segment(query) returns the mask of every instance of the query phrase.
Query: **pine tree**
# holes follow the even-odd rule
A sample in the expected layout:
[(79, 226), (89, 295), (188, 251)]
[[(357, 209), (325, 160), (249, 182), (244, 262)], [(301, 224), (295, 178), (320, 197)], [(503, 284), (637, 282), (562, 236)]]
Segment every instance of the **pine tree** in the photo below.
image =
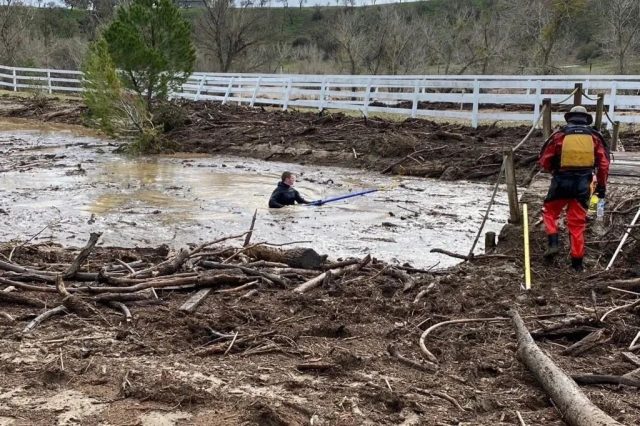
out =
[(135, 91), (144, 98), (150, 112), (152, 107), (152, 98), (166, 98), (170, 92), (184, 83), (193, 71), (196, 56), (191, 37), (191, 28), (181, 15), (179, 10), (171, 0), (133, 0), (131, 4), (119, 9), (115, 19), (103, 34), (116, 67), (121, 71), (123, 80), (127, 87)]

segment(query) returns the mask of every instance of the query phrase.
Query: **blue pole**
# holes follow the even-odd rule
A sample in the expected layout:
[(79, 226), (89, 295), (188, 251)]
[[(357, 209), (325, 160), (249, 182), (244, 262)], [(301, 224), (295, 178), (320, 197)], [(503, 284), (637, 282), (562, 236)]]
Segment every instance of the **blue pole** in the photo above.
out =
[(367, 194), (372, 193), (378, 191), (378, 189), (371, 189), (348, 194), (340, 196), (328, 198), (323, 200), (317, 200), (310, 203), (309, 205), (319, 206), (327, 203), (337, 201)]

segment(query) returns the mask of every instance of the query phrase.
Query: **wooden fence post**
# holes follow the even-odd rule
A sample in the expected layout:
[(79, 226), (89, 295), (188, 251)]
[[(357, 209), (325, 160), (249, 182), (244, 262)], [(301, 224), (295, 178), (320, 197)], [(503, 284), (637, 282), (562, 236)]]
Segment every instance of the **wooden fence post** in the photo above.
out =
[(13, 79), (13, 90), (14, 92), (17, 91), (17, 81), (16, 70), (14, 67), (12, 71)]
[(489, 253), (493, 251), (496, 247), (496, 233), (491, 231), (485, 233), (485, 244), (484, 251), (485, 253)]
[(575, 83), (574, 89), (575, 87), (574, 99), (574, 103), (573, 101), (574, 106), (577, 105), (582, 105), (582, 83)]
[(612, 138), (611, 151), (617, 151), (618, 147), (619, 133), (620, 121), (614, 121), (613, 127)]
[(543, 103), (544, 112), (543, 119), (543, 136), (545, 140), (551, 135), (552, 123), (551, 98), (544, 98), (542, 103)]
[(472, 116), (472, 127), (477, 129), (478, 125), (478, 119), (479, 101), (480, 83), (476, 78), (473, 85), (473, 93)]
[(604, 94), (600, 93), (597, 96), (596, 113), (594, 126), (596, 130), (600, 131), (602, 126), (602, 121), (604, 106)]
[(517, 183), (515, 173), (513, 155), (513, 150), (509, 149), (504, 155), (505, 167), (505, 175), (507, 187), (509, 206), (510, 216), (509, 223), (519, 223), (520, 219), (520, 210), (517, 191)]

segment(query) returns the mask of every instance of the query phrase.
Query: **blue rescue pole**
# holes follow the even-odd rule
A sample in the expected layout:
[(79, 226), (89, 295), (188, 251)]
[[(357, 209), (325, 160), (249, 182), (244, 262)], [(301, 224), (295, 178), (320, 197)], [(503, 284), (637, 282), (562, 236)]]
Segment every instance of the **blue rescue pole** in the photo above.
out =
[(361, 191), (340, 196), (328, 198), (326, 199), (313, 201), (308, 205), (319, 206), (331, 202), (337, 201), (367, 194), (372, 193), (378, 191), (378, 189), (371, 189), (367, 190)]

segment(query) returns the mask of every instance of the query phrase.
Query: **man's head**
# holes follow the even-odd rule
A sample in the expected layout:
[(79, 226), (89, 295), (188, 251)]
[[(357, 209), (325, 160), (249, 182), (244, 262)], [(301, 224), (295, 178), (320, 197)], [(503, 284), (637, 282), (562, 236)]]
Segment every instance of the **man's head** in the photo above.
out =
[(293, 186), (296, 180), (296, 176), (293, 173), (286, 171), (282, 174), (281, 178), (282, 182), (286, 184), (286, 185)]
[(593, 123), (593, 119), (591, 115), (587, 111), (585, 107), (579, 105), (571, 108), (569, 112), (564, 115), (565, 120), (569, 123), (575, 124), (590, 125)]

